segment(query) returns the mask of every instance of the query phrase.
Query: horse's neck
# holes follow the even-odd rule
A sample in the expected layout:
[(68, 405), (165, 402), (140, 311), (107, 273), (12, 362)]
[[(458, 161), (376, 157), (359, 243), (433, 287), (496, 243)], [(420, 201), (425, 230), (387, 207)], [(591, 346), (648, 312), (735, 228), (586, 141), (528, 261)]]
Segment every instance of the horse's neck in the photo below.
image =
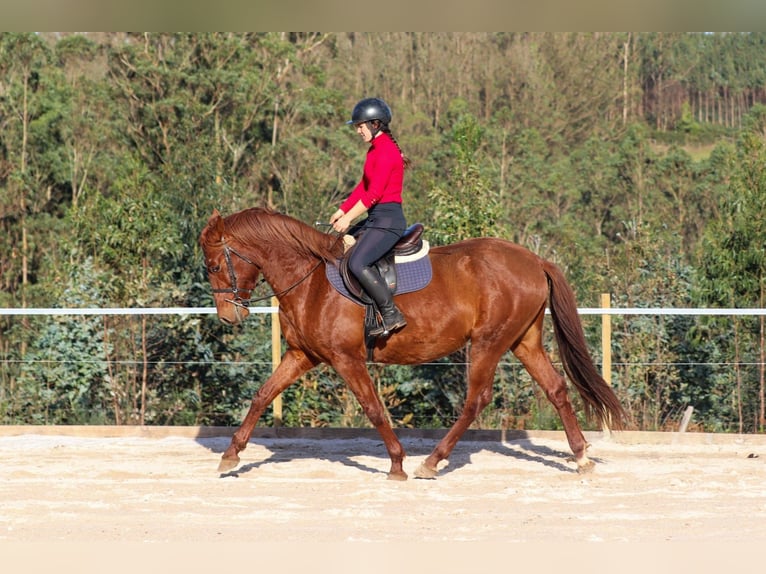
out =
[(283, 246), (275, 250), (269, 250), (262, 255), (263, 264), (261, 267), (263, 276), (277, 295), (286, 290), (291, 290), (301, 284), (315, 269), (321, 265), (321, 259), (305, 255), (287, 247)]

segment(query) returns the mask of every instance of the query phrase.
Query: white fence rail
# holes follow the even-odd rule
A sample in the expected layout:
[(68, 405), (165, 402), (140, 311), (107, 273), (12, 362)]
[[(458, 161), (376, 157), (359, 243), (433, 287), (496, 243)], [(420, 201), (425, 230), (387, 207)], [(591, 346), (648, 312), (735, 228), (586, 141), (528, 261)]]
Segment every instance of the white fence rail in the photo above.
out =
[[(0, 308), (0, 315), (44, 315), (175, 315), (216, 314), (216, 307), (166, 307), (163, 308)], [(615, 307), (601, 308), (586, 308), (578, 308), (578, 313), (582, 315), (687, 315), (752, 316), (766, 315), (766, 308), (659, 308), (655, 307), (641, 308), (619, 308)], [(250, 307), (250, 313), (274, 313), (279, 309), (273, 306), (266, 307)]]
[[(216, 307), (166, 307), (164, 308), (26, 308), (0, 308), (0, 315), (43, 316), (49, 315), (53, 316), (64, 315), (177, 315), (216, 314)], [(272, 313), (277, 311), (277, 307), (250, 307), (250, 313)]]

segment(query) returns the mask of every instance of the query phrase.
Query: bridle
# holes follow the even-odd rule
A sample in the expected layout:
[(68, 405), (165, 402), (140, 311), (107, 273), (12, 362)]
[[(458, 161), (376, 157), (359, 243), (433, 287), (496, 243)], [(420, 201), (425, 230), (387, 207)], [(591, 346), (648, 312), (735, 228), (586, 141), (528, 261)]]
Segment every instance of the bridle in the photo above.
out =
[[(233, 299), (225, 299), (225, 301), (239, 307), (246, 308), (251, 302), (269, 298), (271, 296), (255, 299), (249, 298), (245, 299), (239, 295), (243, 293), (251, 294), (259, 284), (265, 281), (262, 274), (257, 284), (251, 288), (239, 288), (237, 282), (237, 278), (232, 261), (232, 253), (247, 263), (261, 269), (259, 265), (238, 251), (227, 245), (224, 241), (223, 248), (223, 252), (227, 267), (231, 286), (228, 288), (211, 289), (213, 293), (232, 293)], [(219, 271), (219, 267), (208, 268), (208, 273), (215, 273)]]
[[(225, 239), (223, 242), (223, 252), (226, 263), (231, 286), (227, 288), (212, 289), (212, 293), (232, 293), (233, 299), (225, 299), (225, 301), (238, 307), (247, 308), (251, 303), (266, 300), (286, 294), (312, 275), (315, 270), (324, 262), (320, 259), (317, 263), (309, 272), (287, 288), (279, 292), (256, 298), (249, 298), (245, 299), (238, 294), (243, 293), (251, 293), (262, 283), (266, 282), (262, 272), (262, 267), (240, 252), (226, 244)], [(247, 263), (254, 266), (259, 270), (260, 278), (256, 285), (251, 288), (240, 288), (237, 284), (237, 278), (232, 261), (232, 255), (235, 255)], [(213, 268), (208, 268), (208, 273), (217, 273), (220, 269), (218, 266)]]

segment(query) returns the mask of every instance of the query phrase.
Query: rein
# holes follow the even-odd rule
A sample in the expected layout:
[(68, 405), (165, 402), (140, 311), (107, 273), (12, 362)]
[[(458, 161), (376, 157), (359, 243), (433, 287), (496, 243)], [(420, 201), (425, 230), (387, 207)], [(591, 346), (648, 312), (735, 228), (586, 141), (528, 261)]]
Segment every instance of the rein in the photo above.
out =
[[(266, 282), (262, 272), (262, 267), (243, 254), (228, 245), (224, 242), (223, 250), (230, 281), (231, 287), (227, 288), (212, 289), (212, 293), (230, 293), (235, 297), (232, 299), (225, 299), (225, 301), (234, 305), (245, 308), (249, 306), (251, 303), (268, 300), (274, 297), (278, 298), (294, 289), (314, 273), (325, 260), (321, 259), (302, 277), (286, 288), (277, 293), (273, 291), (271, 294), (261, 297), (244, 299), (238, 294), (241, 292), (248, 292), (252, 293), (260, 284)], [(251, 288), (239, 288), (237, 285), (237, 278), (231, 258), (232, 254), (238, 257), (247, 263), (256, 267), (261, 271), (261, 276), (258, 282)]]

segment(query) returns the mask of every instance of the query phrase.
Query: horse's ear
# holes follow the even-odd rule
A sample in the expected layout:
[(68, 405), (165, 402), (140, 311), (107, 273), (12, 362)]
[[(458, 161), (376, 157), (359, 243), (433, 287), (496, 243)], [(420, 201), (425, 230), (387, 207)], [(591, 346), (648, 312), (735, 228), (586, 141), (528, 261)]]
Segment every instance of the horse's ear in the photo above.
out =
[(208, 220), (204, 234), (208, 236), (208, 240), (213, 242), (222, 240), (224, 232), (224, 219), (218, 210), (214, 209), (212, 214)]
[(215, 207), (211, 216), (208, 221), (208, 225), (213, 229), (222, 235), (224, 231), (224, 220), (219, 211)]

